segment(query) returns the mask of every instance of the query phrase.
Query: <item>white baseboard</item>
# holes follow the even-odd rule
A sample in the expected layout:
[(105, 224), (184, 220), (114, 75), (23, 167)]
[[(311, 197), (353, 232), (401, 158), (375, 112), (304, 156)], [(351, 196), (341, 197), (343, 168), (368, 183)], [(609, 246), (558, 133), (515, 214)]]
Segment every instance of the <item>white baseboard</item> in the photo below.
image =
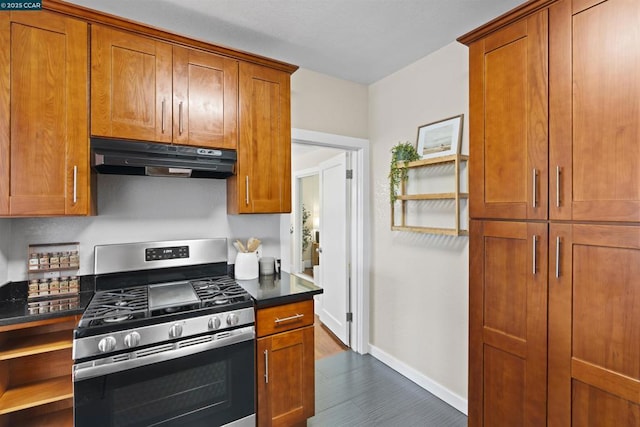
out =
[(468, 414), (468, 401), (460, 396), (424, 375), (408, 365), (373, 345), (369, 344), (370, 352), (372, 356), (423, 388), (443, 401), (466, 415)]

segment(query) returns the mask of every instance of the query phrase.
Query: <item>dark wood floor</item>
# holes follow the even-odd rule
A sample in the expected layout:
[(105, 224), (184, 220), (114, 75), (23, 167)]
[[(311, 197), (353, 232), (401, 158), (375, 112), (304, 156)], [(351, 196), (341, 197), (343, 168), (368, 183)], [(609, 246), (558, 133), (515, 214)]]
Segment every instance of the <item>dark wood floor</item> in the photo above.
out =
[(467, 417), (373, 357), (369, 355), (360, 355), (349, 350), (340, 352), (316, 361), (316, 415), (308, 420), (307, 427), (369, 427), (373, 426), (406, 427), (462, 427), (467, 425)]

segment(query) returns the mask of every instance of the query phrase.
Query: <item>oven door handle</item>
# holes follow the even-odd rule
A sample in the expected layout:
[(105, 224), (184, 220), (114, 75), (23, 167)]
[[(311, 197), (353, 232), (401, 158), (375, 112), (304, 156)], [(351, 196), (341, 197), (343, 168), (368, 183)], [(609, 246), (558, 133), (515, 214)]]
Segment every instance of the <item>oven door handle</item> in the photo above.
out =
[(140, 349), (129, 353), (112, 356), (101, 359), (78, 363), (73, 366), (73, 382), (87, 379), (110, 374), (195, 354), (205, 351), (223, 347), (238, 343), (255, 339), (255, 330), (254, 325), (214, 334), (189, 338), (181, 341)]

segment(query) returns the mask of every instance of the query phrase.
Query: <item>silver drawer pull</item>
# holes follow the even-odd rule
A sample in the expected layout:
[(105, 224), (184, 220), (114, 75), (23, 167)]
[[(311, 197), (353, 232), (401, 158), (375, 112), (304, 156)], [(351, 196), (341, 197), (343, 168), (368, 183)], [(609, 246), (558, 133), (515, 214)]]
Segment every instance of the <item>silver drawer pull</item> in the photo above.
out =
[(296, 314), (296, 315), (288, 317), (282, 319), (278, 318), (275, 319), (275, 323), (279, 323), (289, 321), (296, 320), (304, 317), (304, 314)]
[(532, 172), (532, 201), (532, 207), (535, 208), (537, 207), (537, 179), (538, 173), (536, 168), (534, 168)]
[(537, 240), (538, 236), (537, 235), (533, 235), (533, 242), (532, 253), (533, 251), (532, 258), (532, 268), (533, 266), (532, 272), (534, 276), (536, 275), (537, 271), (537, 260), (536, 256), (537, 244)]

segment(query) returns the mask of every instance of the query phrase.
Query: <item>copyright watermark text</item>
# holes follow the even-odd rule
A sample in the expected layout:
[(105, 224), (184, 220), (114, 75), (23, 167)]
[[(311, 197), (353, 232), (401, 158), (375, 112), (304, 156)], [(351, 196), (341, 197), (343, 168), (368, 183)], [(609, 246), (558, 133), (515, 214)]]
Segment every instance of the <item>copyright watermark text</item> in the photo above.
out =
[(24, 10), (41, 10), (42, 6), (41, 2), (0, 2), (0, 11)]

